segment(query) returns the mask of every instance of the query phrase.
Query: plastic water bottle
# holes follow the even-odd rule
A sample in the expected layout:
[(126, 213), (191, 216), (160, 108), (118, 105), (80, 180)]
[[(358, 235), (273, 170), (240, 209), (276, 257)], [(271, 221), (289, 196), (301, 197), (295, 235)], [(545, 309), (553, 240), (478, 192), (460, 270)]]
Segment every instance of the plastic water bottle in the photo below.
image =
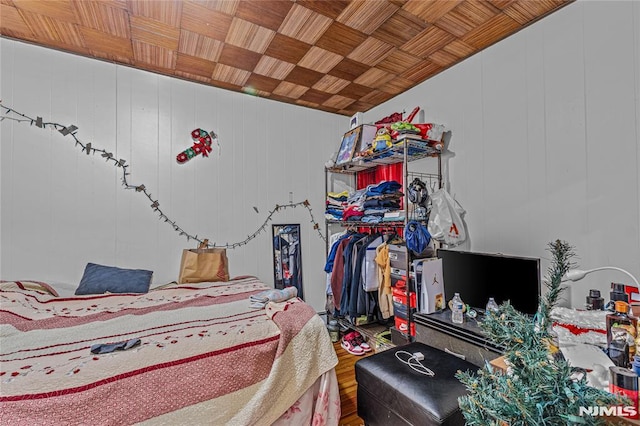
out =
[(499, 309), (498, 305), (493, 297), (490, 297), (486, 305), (485, 311), (488, 313), (492, 311), (496, 313)]
[(339, 341), (339, 326), (337, 321), (336, 320), (332, 320), (328, 323), (327, 327), (332, 342), (334, 343)]
[(459, 293), (455, 293), (451, 303), (452, 317), (452, 323), (462, 324), (464, 321), (464, 317), (463, 313), (464, 309), (464, 305), (462, 300), (460, 297)]

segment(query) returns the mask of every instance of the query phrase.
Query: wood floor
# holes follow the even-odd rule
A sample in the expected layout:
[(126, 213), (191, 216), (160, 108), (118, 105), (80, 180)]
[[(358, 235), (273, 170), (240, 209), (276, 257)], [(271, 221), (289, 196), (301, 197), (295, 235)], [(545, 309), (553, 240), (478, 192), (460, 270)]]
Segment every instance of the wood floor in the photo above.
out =
[(336, 370), (340, 393), (341, 401), (341, 415), (340, 426), (364, 426), (364, 422), (357, 414), (357, 383), (355, 379), (355, 363), (362, 358), (393, 347), (390, 341), (382, 342), (375, 337), (381, 333), (389, 330), (388, 326), (377, 324), (370, 324), (362, 326), (353, 326), (343, 322), (342, 321), (341, 325), (360, 332), (373, 349), (370, 353), (360, 356), (352, 355), (342, 348), (340, 342), (334, 344), (335, 351), (338, 356), (338, 363)]
[(357, 397), (356, 399), (357, 386), (354, 367), (356, 361), (367, 355), (360, 356), (352, 355), (342, 348), (339, 342), (334, 344), (335, 349), (339, 360), (336, 370), (339, 385), (341, 401), (341, 415), (340, 426), (359, 426), (364, 425), (364, 421), (357, 416)]

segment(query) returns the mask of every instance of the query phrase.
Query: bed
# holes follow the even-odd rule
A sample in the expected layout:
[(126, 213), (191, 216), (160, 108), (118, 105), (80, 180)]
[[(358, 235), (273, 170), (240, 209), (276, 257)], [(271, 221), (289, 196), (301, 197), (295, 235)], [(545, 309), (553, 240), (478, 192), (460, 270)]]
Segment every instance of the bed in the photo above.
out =
[(0, 424), (22, 425), (43, 424), (128, 424), (171, 425), (175, 424), (248, 425), (292, 424), (337, 425), (340, 417), (340, 401), (335, 369), (337, 358), (323, 321), (309, 305), (297, 298), (278, 303), (270, 301), (264, 309), (250, 308), (249, 297), (270, 287), (253, 277), (243, 277), (224, 282), (170, 285), (141, 294), (107, 294), (67, 297), (56, 294), (55, 288), (39, 282), (0, 282)]

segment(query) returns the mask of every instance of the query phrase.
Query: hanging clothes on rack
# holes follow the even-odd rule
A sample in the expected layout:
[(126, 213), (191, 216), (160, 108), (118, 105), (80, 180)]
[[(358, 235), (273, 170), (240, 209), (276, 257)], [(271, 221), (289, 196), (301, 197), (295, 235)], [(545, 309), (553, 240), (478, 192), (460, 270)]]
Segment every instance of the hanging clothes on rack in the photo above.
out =
[(363, 290), (369, 292), (378, 290), (379, 284), (377, 273), (377, 265), (375, 261), (377, 248), (384, 242), (383, 236), (378, 234), (377, 238), (370, 242), (366, 248), (366, 254), (365, 252), (363, 271), (361, 277), (361, 283)]
[(344, 235), (336, 236), (336, 240), (332, 246), (334, 253), (333, 267), (330, 278), (330, 284), (332, 299), (332, 308), (334, 316), (346, 317), (354, 324), (358, 318), (366, 317), (366, 322), (383, 321), (393, 315), (393, 307), (387, 242), (391, 239), (397, 241), (399, 237), (395, 229), (392, 233), (383, 234), (375, 228), (371, 228), (364, 232), (356, 232), (349, 230)]
[(341, 291), (340, 312), (344, 315), (348, 315), (349, 309), (349, 302), (351, 294), (351, 287), (353, 278), (354, 268), (353, 269), (354, 248), (355, 244), (362, 239), (369, 235), (365, 233), (354, 233), (349, 239), (349, 241), (343, 251), (344, 265), (344, 272)]
[(333, 291), (331, 285), (331, 280), (337, 247), (337, 243), (338, 243), (347, 236), (348, 230), (344, 230), (333, 234), (329, 237), (329, 241), (330, 253), (325, 264), (326, 280), (326, 296), (333, 296)]
[(376, 249), (383, 241), (382, 235), (377, 233), (373, 234), (367, 245), (361, 249), (359, 255), (362, 259), (362, 269), (359, 280), (356, 307), (356, 313), (358, 317), (363, 316), (367, 317), (367, 322), (372, 322), (381, 319), (378, 303), (378, 286), (375, 259)]
[(336, 316), (340, 316), (341, 301), (345, 267), (344, 258), (344, 250), (350, 241), (351, 235), (342, 239), (337, 243), (338, 245), (335, 256), (336, 258), (330, 281), (333, 297), (334, 308), (337, 313)]
[(333, 234), (330, 241), (334, 241), (331, 244), (331, 248), (325, 264), (324, 270), (327, 274), (332, 272), (335, 259), (336, 255), (337, 246), (339, 242), (345, 238), (349, 237), (353, 232), (346, 230), (343, 232)]
[(349, 296), (348, 313), (353, 323), (357, 317), (361, 315), (366, 315), (369, 313), (360, 311), (359, 312), (358, 305), (360, 299), (364, 299), (366, 295), (361, 283), (362, 275), (362, 268), (367, 246), (379, 236), (375, 234), (373, 235), (367, 234), (365, 237), (356, 242), (353, 247), (353, 270), (349, 292)]
[(389, 254), (389, 248), (388, 243), (396, 238), (396, 234), (388, 236), (387, 240), (377, 247), (375, 261), (378, 268), (377, 274), (379, 282), (378, 297), (379, 308), (383, 319), (387, 319), (394, 315), (392, 290), (391, 275), (391, 270)]

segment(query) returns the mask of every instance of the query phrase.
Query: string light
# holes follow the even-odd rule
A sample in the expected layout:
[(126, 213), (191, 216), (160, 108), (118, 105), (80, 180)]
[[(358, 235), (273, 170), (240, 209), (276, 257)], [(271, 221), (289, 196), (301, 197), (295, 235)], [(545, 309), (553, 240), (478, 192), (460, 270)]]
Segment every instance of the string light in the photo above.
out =
[[(122, 169), (122, 183), (125, 188), (143, 194), (151, 202), (150, 206), (153, 211), (158, 214), (159, 219), (170, 225), (180, 236), (186, 237), (187, 241), (193, 240), (200, 243), (211, 238), (200, 238), (196, 235), (190, 234), (164, 213), (160, 207), (159, 201), (153, 197), (144, 184), (133, 185), (128, 182), (127, 178), (130, 174), (126, 160), (114, 158), (114, 154), (103, 149), (94, 147), (91, 142), (83, 143), (77, 136), (78, 127), (74, 125), (67, 126), (52, 122), (43, 122), (42, 117), (32, 118), (4, 105), (0, 101), (0, 106), (5, 110), (4, 115), (0, 116), (0, 121), (8, 120), (18, 123), (28, 123), (42, 129), (53, 128), (64, 136), (71, 136), (77, 146), (88, 155), (98, 153), (107, 163), (111, 163), (114, 167)], [(282, 205), (275, 205), (262, 224), (254, 233), (249, 235), (243, 241), (221, 244), (208, 242), (207, 246), (213, 248), (220, 248), (233, 249), (247, 244), (265, 230), (277, 212), (291, 208), (303, 207), (307, 209), (311, 219), (310, 221), (321, 239), (326, 242), (326, 238), (321, 231), (319, 223), (315, 219), (308, 200), (297, 202), (292, 202)], [(253, 208), (258, 214), (258, 208)]]

